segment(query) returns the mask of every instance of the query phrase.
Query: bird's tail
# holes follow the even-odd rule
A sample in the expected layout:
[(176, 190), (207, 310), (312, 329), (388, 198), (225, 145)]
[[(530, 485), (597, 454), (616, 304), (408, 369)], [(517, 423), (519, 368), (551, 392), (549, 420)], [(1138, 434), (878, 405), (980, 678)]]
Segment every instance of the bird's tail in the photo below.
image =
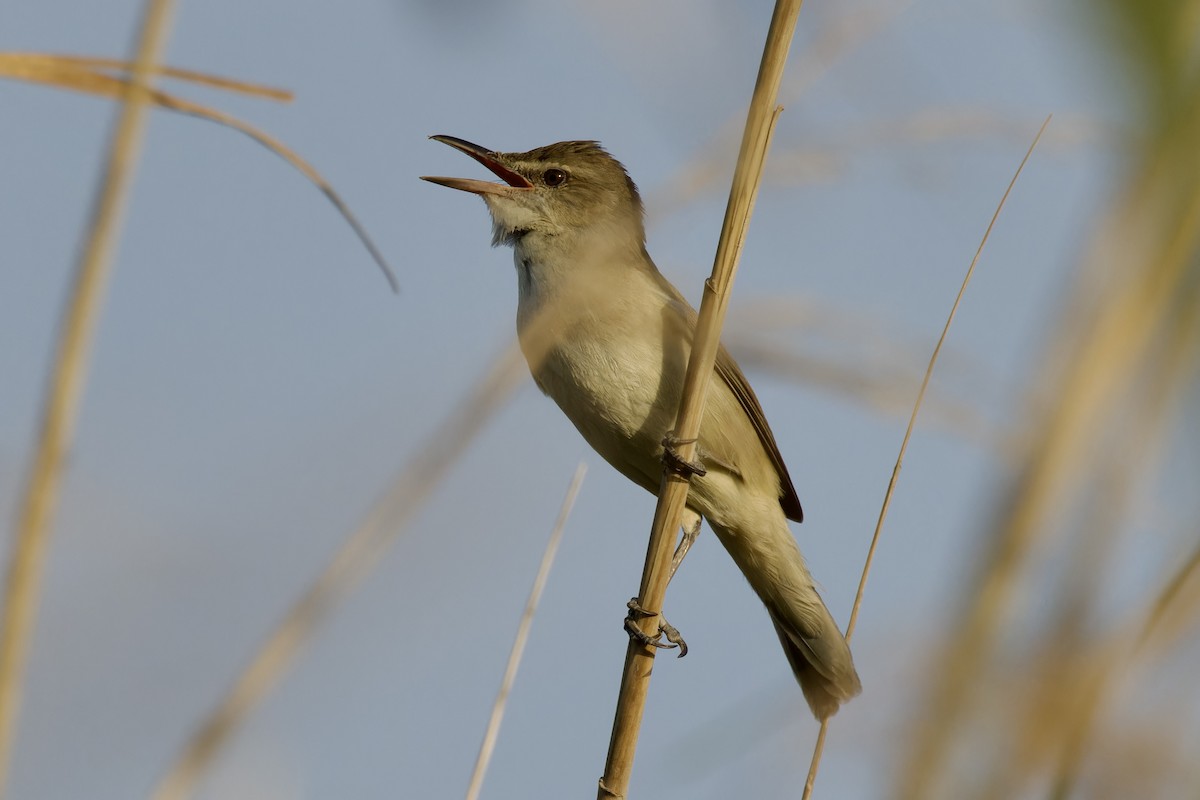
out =
[(840, 705), (860, 693), (861, 684), (854, 666), (850, 649), (831, 616), (822, 604), (825, 630), (820, 636), (812, 637), (796, 632), (769, 610), (786, 656), (814, 716), (823, 721), (838, 711)]
[(763, 526), (749, 535), (712, 523), (714, 530), (768, 610), (788, 660), (813, 714), (823, 721), (835, 713), (842, 704), (860, 693), (861, 685), (848, 644), (814, 586), (811, 575), (781, 513), (778, 523)]

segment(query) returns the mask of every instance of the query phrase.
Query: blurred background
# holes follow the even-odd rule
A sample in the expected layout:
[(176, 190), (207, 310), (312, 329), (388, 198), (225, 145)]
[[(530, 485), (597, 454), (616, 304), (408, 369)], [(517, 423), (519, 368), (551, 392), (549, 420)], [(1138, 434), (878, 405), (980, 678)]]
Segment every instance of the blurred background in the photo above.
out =
[[(817, 797), (1195, 797), (1200, 790), (1195, 564), (1200, 516), (1197, 380), (1200, 203), (1197, 199), (1200, 4), (1189, 2), (807, 2), (801, 14), (771, 153), (724, 336), (758, 391), (807, 513), (795, 531), (835, 615), (844, 625), (920, 376), (988, 219), (1044, 116), (1055, 116), (1004, 210), (957, 318), (905, 462), (853, 644), (865, 691), (833, 720)], [(248, 120), (295, 148), (336, 187), (394, 266), (403, 291), (394, 296), (353, 233), (316, 189), (278, 157), (229, 129), (159, 110), (153, 111), (102, 317), (49, 555), (8, 792), (15, 799), (146, 797), (269, 631), (514, 339), (515, 284), (509, 250), (493, 250), (483, 203), (417, 180), (423, 174), (487, 177), (480, 166), (425, 136), (446, 133), (506, 151), (572, 138), (598, 139), (626, 165), (647, 200), (649, 249), (663, 272), (695, 303), (711, 266), (741, 129), (771, 11), (771, 3), (305, 2), (211, 0), (179, 6), (166, 63), (294, 90), (290, 106), (170, 83), (163, 87)], [(602, 770), (626, 642), (620, 622), (638, 583), (654, 500), (608, 468), (526, 377), (308, 645), (200, 780), (200, 798), (454, 797), (463, 793), (530, 582), (576, 463), (591, 466), (543, 599), (483, 797), (589, 797)], [(817, 730), (758, 602), (707, 529), (668, 593), (666, 611), (692, 647), (688, 659), (658, 661), (630, 794), (654, 798), (799, 797)], [(107, 100), (7, 80), (0, 87), (0, 511), (10, 540), (36, 434), (56, 334), (116, 107)], [(0, 50), (126, 58), (143, 8), (130, 0), (10, 0), (0, 8)]]

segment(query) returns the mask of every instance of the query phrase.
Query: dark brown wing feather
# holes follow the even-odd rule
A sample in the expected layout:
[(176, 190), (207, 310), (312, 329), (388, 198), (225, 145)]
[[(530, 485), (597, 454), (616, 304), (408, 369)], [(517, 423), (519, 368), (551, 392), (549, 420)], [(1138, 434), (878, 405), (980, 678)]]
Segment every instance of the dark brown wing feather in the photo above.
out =
[[(803, 521), (803, 511), (795, 489), (760, 403), (736, 362), (722, 344), (717, 355), (715, 370), (731, 390), (754, 427), (779, 476), (781, 491), (780, 504), (788, 519), (798, 522)], [(676, 288), (658, 271), (649, 255), (643, 246), (642, 254), (655, 279), (667, 297), (675, 301), (682, 312), (687, 324), (686, 334), (690, 344), (693, 339), (698, 314)]]
[(779, 500), (787, 518), (801, 523), (803, 519), (802, 508), (789, 474), (758, 399), (734, 359), (722, 345), (718, 352), (715, 367), (716, 372), (728, 386), (751, 421), (779, 476), (782, 494)]

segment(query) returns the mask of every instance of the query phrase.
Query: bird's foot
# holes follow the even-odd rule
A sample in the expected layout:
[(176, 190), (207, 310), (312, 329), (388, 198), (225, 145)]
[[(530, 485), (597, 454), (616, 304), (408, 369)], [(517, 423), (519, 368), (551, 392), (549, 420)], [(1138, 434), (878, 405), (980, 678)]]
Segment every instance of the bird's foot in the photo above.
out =
[[(687, 654), (688, 650), (686, 642), (676, 628), (670, 624), (656, 612), (648, 611), (640, 605), (638, 598), (634, 597), (627, 604), (629, 611), (624, 620), (624, 628), (630, 638), (644, 646), (660, 649), (680, 649), (677, 657), (681, 658)], [(638, 620), (651, 617), (659, 617), (658, 632), (653, 636), (645, 634), (636, 624)], [(662, 642), (663, 636), (668, 641)]]
[(672, 430), (662, 441), (664, 466), (669, 470), (685, 478), (706, 476), (707, 469), (698, 461), (688, 461), (682, 458), (676, 448), (681, 445), (695, 443), (697, 439), (681, 439), (676, 437)]

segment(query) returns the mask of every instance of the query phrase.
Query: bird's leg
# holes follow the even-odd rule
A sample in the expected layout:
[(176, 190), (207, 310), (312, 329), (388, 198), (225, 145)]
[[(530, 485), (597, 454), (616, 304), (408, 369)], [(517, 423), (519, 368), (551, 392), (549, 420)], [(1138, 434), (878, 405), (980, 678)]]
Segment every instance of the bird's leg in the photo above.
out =
[[(627, 604), (629, 611), (624, 621), (624, 627), (630, 638), (645, 646), (661, 649), (673, 649), (678, 647), (680, 651), (677, 657), (681, 658), (687, 654), (688, 650), (687, 645), (677, 629), (672, 626), (658, 613), (649, 611), (641, 606), (637, 597), (633, 597)], [(659, 623), (658, 632), (652, 636), (646, 634), (637, 626), (637, 620), (649, 617), (659, 617)], [(666, 644), (660, 640), (664, 636), (667, 640)]]
[(668, 580), (669, 581), (673, 578), (684, 558), (696, 540), (700, 531), (701, 521), (700, 515), (690, 509), (685, 508), (682, 529), (682, 534), (672, 559)]
[[(645, 646), (663, 649), (679, 648), (678, 658), (688, 653), (687, 644), (677, 629), (658, 613), (649, 611), (641, 606), (638, 597), (633, 597), (627, 605), (629, 612), (624, 621), (624, 628), (631, 638)], [(664, 468), (686, 477), (706, 475), (706, 469), (697, 462), (689, 462), (680, 457), (675, 448), (686, 441), (676, 438), (672, 431), (662, 440)], [(673, 556), (667, 581), (672, 578), (697, 537), (700, 529), (701, 519), (697, 512), (684, 508), (683, 533)], [(658, 633), (652, 636), (645, 634), (636, 623), (640, 620), (654, 616), (659, 617)], [(660, 641), (665, 636), (666, 643)]]
[(676, 449), (679, 445), (694, 443), (695, 439), (679, 439), (674, 435), (674, 431), (670, 431), (662, 441), (662, 445), (664, 449), (662, 460), (665, 468), (685, 478), (705, 476), (707, 471), (699, 461), (688, 461), (682, 458)]

